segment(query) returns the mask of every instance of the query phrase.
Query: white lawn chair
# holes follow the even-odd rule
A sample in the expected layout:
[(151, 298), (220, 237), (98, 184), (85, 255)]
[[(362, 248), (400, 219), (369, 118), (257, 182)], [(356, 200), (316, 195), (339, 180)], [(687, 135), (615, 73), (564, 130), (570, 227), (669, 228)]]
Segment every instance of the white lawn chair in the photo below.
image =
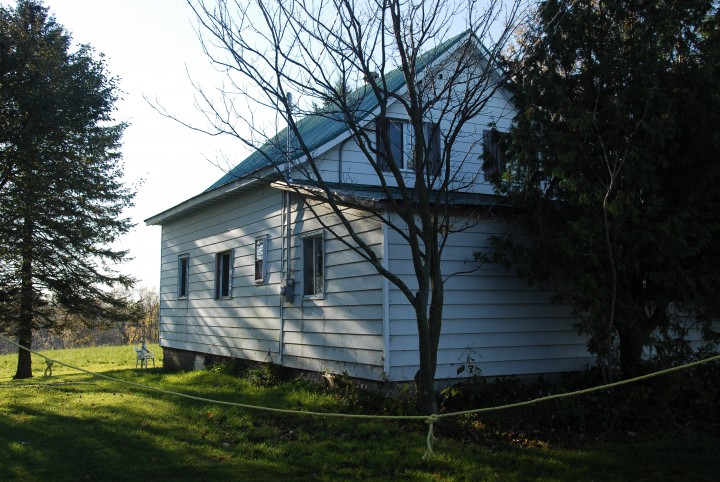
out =
[(152, 352), (146, 348), (144, 341), (140, 348), (136, 347), (134, 349), (136, 353), (136, 368), (138, 367), (138, 363), (140, 364), (140, 368), (148, 368), (148, 360), (152, 360), (153, 366), (155, 368), (154, 356)]

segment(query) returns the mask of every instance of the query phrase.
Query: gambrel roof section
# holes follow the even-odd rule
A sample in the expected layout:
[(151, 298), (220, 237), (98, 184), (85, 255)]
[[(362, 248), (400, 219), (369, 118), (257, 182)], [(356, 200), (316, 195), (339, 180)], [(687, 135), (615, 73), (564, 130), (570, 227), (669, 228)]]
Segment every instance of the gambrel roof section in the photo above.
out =
[[(252, 187), (259, 181), (267, 183), (277, 179), (278, 169), (286, 163), (288, 159), (295, 161), (303, 157), (303, 153), (298, 144), (297, 137), (291, 136), (290, 145), (288, 151), (287, 128), (285, 128), (229, 171), (203, 192), (165, 211), (145, 220), (148, 225), (161, 225), (186, 214), (189, 214)], [(331, 107), (327, 107), (298, 120), (297, 125), (298, 132), (308, 150), (319, 156), (351, 135), (343, 113)], [(479, 50), (489, 54), (477, 37), (470, 29), (451, 38), (420, 56), (416, 62), (416, 72), (423, 72), (466, 40), (473, 40)], [(348, 94), (347, 103), (354, 104), (355, 121), (360, 123), (369, 121), (379, 113), (380, 104), (370, 85), (365, 85)], [(406, 85), (402, 71), (398, 68), (384, 74), (380, 85), (387, 93), (402, 95)]]

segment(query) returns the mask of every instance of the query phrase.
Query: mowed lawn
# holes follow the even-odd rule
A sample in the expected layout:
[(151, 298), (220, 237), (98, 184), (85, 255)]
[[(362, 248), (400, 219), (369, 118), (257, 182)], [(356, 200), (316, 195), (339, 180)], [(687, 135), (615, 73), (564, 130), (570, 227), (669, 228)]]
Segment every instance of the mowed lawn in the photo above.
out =
[[(498, 480), (502, 481), (717, 480), (720, 473), (720, 440), (700, 433), (671, 431), (666, 435), (617, 444), (588, 442), (576, 448), (559, 448), (545, 442), (523, 447), (497, 447), (481, 441), (472, 443), (440, 433), (433, 446), (435, 455), (425, 461), (427, 426), (421, 421), (388, 421), (343, 419), (265, 412), (183, 398), (123, 384), (55, 365), (53, 377), (45, 377), (43, 359), (33, 356), (34, 379), (12, 381), (17, 355), (0, 356), (0, 480), (71, 481), (141, 480), (146, 481), (295, 480)], [(48, 356), (97, 373), (160, 389), (229, 402), (308, 411), (335, 412), (348, 410), (348, 397), (301, 382), (282, 382), (265, 388), (247, 379), (206, 370), (186, 373), (164, 373), (160, 347), (150, 346), (157, 357), (157, 369), (135, 370), (135, 356), (131, 346), (45, 351)]]

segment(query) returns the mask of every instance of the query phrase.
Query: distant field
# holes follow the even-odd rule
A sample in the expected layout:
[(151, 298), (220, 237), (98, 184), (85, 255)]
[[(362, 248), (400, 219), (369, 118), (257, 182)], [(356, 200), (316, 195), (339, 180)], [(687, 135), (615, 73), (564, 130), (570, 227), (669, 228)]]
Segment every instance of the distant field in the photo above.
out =
[[(44, 355), (90, 371), (99, 372), (121, 369), (134, 368), (136, 361), (135, 349), (131, 346), (109, 346), (85, 348), (39, 351)], [(0, 380), (5, 380), (15, 374), (17, 359), (17, 354), (0, 356)], [(33, 375), (38, 378), (43, 375), (46, 365), (43, 358), (33, 355)], [(68, 376), (79, 372), (56, 364), (53, 368), (54, 375)], [(149, 344), (148, 347), (156, 357), (156, 366), (162, 366), (162, 351), (158, 345)], [(1, 339), (0, 344), (10, 345)]]
[[(691, 433), (618, 444), (588, 444), (576, 449), (561, 449), (546, 443), (529, 444), (525, 448), (465, 442), (442, 435), (441, 427), (434, 445), (435, 456), (424, 462), (427, 430), (423, 422), (391, 422), (319, 418), (302, 415), (280, 415), (196, 401), (138, 389), (55, 365), (52, 378), (43, 377), (44, 362), (34, 359), (34, 379), (13, 381), (16, 355), (0, 356), (0, 480), (82, 481), (133, 480), (213, 481), (218, 480), (474, 480), (522, 481), (527, 480), (716, 480), (720, 469), (720, 441), (706, 435)], [(158, 369), (135, 370), (135, 356), (131, 346), (52, 351), (47, 356), (113, 377), (159, 388), (225, 401), (310, 411), (345, 412), (353, 406), (346, 393), (336, 393), (291, 380), (262, 387), (256, 380), (208, 371), (169, 374), (162, 372), (160, 347), (150, 346), (157, 356)]]

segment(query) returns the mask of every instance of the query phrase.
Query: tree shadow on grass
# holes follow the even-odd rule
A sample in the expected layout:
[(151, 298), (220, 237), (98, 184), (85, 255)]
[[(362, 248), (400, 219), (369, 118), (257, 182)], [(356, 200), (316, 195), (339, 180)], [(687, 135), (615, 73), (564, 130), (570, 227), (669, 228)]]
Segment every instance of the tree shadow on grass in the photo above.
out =
[[(197, 401), (123, 385), (117, 382), (68, 375), (21, 384), (0, 382), (0, 443), (6, 448), (0, 455), (0, 479), (17, 480), (350, 480), (582, 480), (610, 478), (624, 481), (646, 476), (640, 460), (652, 460), (652, 448), (638, 448), (638, 456), (612, 452), (612, 448), (601, 451), (510, 450), (494, 452), (485, 447), (442, 438), (435, 442), (436, 455), (427, 462), (421, 459), (426, 447), (426, 425), (421, 422), (392, 422), (320, 418), (303, 415), (275, 414)], [(260, 397), (235, 377), (203, 372), (174, 375), (163, 374), (161, 369), (137, 370), (109, 370), (106, 375), (167, 390), (231, 402), (300, 408), (290, 389), (262, 390)], [(325, 402), (318, 400), (301, 408), (321, 412)], [(691, 472), (700, 480), (717, 468), (717, 461), (715, 469)], [(652, 473), (662, 478), (665, 468), (659, 468)], [(703, 466), (702, 456), (690, 463)]]
[[(65, 480), (129, 480), (143, 478), (154, 480), (297, 480), (330, 480), (384, 477), (397, 473), (396, 457), (387, 455), (399, 453), (392, 440), (386, 443), (384, 429), (377, 433), (371, 428), (356, 432), (354, 424), (304, 417), (260, 415), (239, 408), (220, 406), (127, 387), (101, 379), (92, 384), (70, 379), (66, 382), (58, 379), (8, 388), (13, 396), (0, 404), (6, 416), (0, 418), (0, 439), (8, 449), (4, 452), (0, 479)], [(232, 385), (213, 384), (204, 389), (196, 387), (190, 393), (213, 398), (238, 399)], [(114, 371), (106, 374), (140, 383), (152, 382), (157, 375), (150, 372)], [(422, 453), (421, 437), (415, 436), (412, 457), (419, 461)], [(193, 383), (194, 377), (189, 377), (187, 383)]]
[[(3, 410), (9, 415), (0, 418), (0, 438), (6, 448), (0, 470), (0, 480), (130, 480), (143, 478), (153, 480), (244, 480), (245, 475), (267, 474), (271, 479), (283, 479), (291, 473), (275, 460), (262, 458), (244, 459), (241, 464), (235, 464), (231, 453), (217, 440), (207, 440), (202, 433), (194, 433), (183, 430), (183, 415), (175, 415), (172, 424), (162, 420), (174, 416), (167, 413), (167, 405), (155, 417), (152, 412), (158, 409), (158, 404), (150, 402), (141, 407), (121, 401), (135, 398), (119, 392), (103, 396), (107, 399), (116, 398), (110, 406), (98, 402), (98, 397), (92, 397), (94, 401), (83, 407), (78, 392), (56, 394), (56, 403), (47, 403), (40, 407), (19, 403), (10, 404)], [(73, 404), (73, 410), (63, 410), (59, 404)], [(176, 406), (175, 410), (181, 411), (184, 407)]]

